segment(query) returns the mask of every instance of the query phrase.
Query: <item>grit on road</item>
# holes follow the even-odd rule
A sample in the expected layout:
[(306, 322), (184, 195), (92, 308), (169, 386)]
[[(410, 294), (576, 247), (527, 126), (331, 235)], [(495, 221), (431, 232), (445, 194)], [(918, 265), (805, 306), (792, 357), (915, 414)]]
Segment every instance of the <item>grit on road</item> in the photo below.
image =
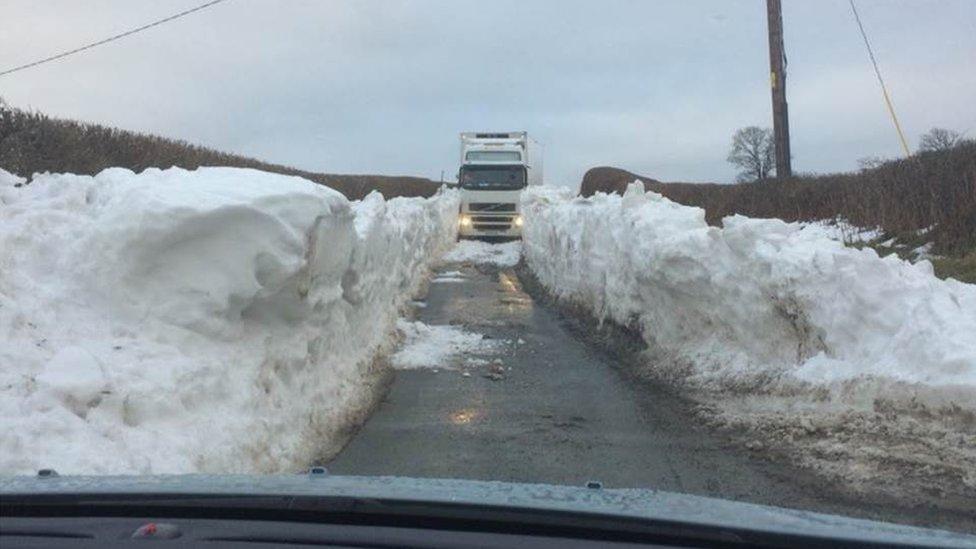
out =
[(536, 302), (523, 288), (514, 270), (467, 264), (444, 265), (442, 272), (451, 272), (449, 281), (431, 283), (424, 307), (417, 309), (417, 319), (429, 325), (456, 325), (499, 342), (504, 350), (498, 355), (504, 366), (501, 374), (489, 370), (490, 364), (455, 370), (398, 370), (390, 389), (368, 421), (328, 466), (332, 473), (348, 475), (386, 475), (580, 485), (597, 480), (607, 487), (647, 488), (876, 519), (909, 520), (884, 509), (839, 499), (826, 492), (809, 473), (738, 448), (722, 436), (697, 425), (687, 400), (637, 378), (615, 358), (579, 337), (578, 326), (562, 312)]

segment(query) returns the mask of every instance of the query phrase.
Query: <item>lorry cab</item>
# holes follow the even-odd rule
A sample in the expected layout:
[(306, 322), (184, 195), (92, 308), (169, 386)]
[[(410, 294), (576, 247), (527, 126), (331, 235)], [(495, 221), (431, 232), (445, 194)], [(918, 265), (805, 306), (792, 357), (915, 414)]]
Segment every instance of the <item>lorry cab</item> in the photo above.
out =
[(542, 184), (542, 155), (538, 144), (524, 132), (486, 133), (465, 132), (461, 134), (461, 165), (458, 177), (461, 201), (458, 232), (459, 238), (477, 238), (482, 237), (521, 238), (522, 217), (520, 211), (520, 197), (523, 190), (530, 185)]

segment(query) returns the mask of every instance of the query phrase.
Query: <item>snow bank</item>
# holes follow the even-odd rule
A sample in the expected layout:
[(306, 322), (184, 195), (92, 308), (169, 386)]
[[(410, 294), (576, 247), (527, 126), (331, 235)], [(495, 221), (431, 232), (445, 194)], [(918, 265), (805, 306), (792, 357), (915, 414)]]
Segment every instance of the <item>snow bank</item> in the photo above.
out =
[(134, 173), (123, 169), (108, 169), (96, 176), (38, 175), (29, 184), (0, 171), (0, 426), (0, 473), (28, 473), (45, 466), (66, 473), (262, 472), (295, 469), (334, 450), (337, 433), (362, 414), (382, 373), (372, 360), (389, 345), (399, 309), (422, 281), (430, 263), (453, 243), (458, 202), (453, 194), (385, 201), (377, 193), (352, 203), (333, 190), (299, 178), (241, 169), (206, 168), (190, 171), (175, 168)]
[(599, 194), (591, 199), (575, 198), (559, 190), (543, 188), (525, 193), (524, 258), (541, 283), (558, 297), (583, 306), (597, 316), (639, 329), (653, 354), (650, 364), (662, 374), (708, 390), (757, 392), (776, 387), (847, 387), (848, 398), (861, 398), (849, 383), (866, 381), (874, 396), (894, 387), (911, 387), (928, 396), (940, 395), (963, 407), (976, 408), (976, 286), (936, 278), (928, 261), (912, 264), (892, 256), (881, 258), (871, 249), (851, 249), (832, 239), (825, 228), (737, 216), (724, 218), (722, 228), (707, 226), (702, 209), (682, 206), (632, 184), (624, 196)]

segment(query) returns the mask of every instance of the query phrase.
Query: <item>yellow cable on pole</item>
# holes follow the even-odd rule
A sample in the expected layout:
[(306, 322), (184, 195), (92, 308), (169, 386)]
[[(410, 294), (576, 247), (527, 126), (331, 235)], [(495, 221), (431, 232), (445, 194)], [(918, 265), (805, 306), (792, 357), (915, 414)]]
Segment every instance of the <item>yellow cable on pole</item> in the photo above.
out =
[(849, 0), (850, 6), (869, 54), (869, 56), (877, 76), (888, 111), (892, 119), (899, 137), (902, 146), (906, 156), (910, 156), (911, 154), (908, 144), (896, 115), (893, 105), (879, 69), (871, 47), (853, 0)]
[(887, 107), (896, 129), (906, 156), (910, 156), (911, 154), (910, 149), (907, 143), (905, 136), (895, 112), (889, 95), (882, 81), (882, 88), (883, 94)]

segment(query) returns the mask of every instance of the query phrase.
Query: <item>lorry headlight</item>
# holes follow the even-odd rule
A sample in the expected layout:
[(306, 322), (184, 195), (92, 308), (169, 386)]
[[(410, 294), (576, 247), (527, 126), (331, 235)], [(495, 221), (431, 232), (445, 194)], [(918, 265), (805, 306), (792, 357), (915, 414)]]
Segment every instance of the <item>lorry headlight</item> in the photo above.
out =
[(522, 227), (523, 223), (523, 219), (521, 215), (516, 215), (514, 219), (514, 225), (517, 227)]
[(467, 227), (471, 225), (472, 221), (471, 217), (469, 215), (463, 214), (462, 214), (459, 221), (461, 226)]

